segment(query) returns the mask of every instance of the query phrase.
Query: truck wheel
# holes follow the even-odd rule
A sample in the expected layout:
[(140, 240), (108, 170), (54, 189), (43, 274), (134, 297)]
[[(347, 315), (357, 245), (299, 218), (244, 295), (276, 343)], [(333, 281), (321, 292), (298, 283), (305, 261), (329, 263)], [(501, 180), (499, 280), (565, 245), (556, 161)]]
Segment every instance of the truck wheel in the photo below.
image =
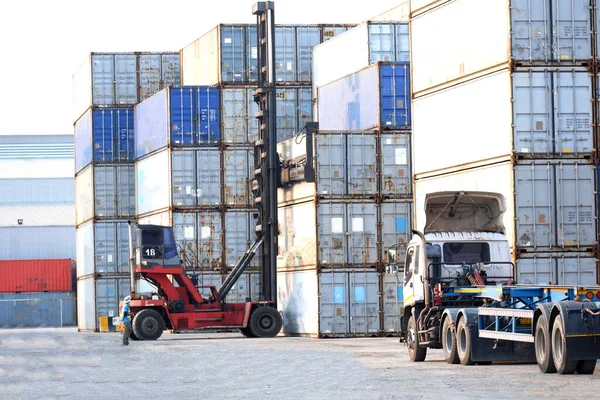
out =
[(254, 337), (249, 328), (250, 327), (245, 327), (247, 328), (241, 328), (240, 330), (241, 334), (245, 337), (252, 338)]
[(250, 316), (248, 324), (249, 332), (251, 334), (255, 337), (275, 337), (280, 331), (282, 327), (282, 319), (280, 313), (275, 308), (268, 306), (262, 306), (264, 307), (259, 307), (253, 310)]
[(536, 360), (540, 370), (544, 373), (556, 373), (556, 368), (554, 364), (552, 352), (552, 341), (550, 335), (549, 324), (546, 316), (543, 313), (539, 318), (535, 327), (534, 342)]
[(163, 318), (158, 312), (152, 309), (144, 309), (134, 315), (132, 326), (134, 334), (141, 340), (156, 340), (162, 335), (165, 325)]
[(443, 351), (446, 361), (450, 364), (456, 364), (460, 363), (457, 350), (456, 339), (456, 332), (453, 332), (452, 329), (451, 318), (447, 317), (444, 321), (442, 329), (442, 343)]
[(463, 365), (475, 365), (474, 361), (472, 360), (471, 335), (471, 330), (467, 323), (467, 317), (462, 317), (457, 327), (456, 334), (457, 350), (460, 362)]
[(406, 340), (410, 360), (414, 362), (421, 362), (425, 360), (427, 352), (427, 348), (421, 347), (415, 317), (411, 316), (408, 322)]
[(559, 315), (555, 318), (552, 330), (552, 353), (553, 359), (556, 369), (559, 374), (571, 374), (575, 372), (578, 362), (579, 361), (567, 361), (567, 352), (566, 341), (564, 333), (563, 323), (561, 315)]
[(580, 360), (577, 364), (576, 370), (578, 374), (593, 374), (596, 366), (596, 361), (598, 360)]

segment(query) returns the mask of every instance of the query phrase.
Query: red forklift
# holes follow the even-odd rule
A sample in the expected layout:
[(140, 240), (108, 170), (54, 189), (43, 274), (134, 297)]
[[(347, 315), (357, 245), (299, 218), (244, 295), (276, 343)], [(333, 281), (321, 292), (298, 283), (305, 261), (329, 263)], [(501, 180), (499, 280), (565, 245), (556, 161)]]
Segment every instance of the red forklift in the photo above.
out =
[[(132, 295), (130, 307), (133, 317), (131, 338), (135, 340), (157, 340), (166, 328), (174, 332), (186, 332), (207, 329), (238, 329), (245, 337), (275, 337), (282, 329), (282, 318), (277, 309), (276, 297), (277, 289), (276, 260), (278, 247), (277, 188), (282, 181), (297, 180), (298, 170), (305, 166), (292, 163), (281, 164), (277, 152), (275, 103), (276, 97), (274, 48), (274, 5), (272, 1), (255, 3), (252, 14), (257, 15), (259, 79), (254, 99), (259, 105), (259, 112), (255, 115), (259, 123), (259, 139), (255, 143), (255, 175), (252, 186), (257, 212), (256, 239), (252, 245), (238, 262), (219, 289), (213, 286), (197, 287), (186, 274), (177, 250), (172, 227), (149, 225), (138, 225), (135, 251), (130, 240)], [(226, 296), (257, 253), (260, 258), (262, 294), (259, 301), (246, 300), (242, 303), (227, 303)], [(157, 293), (146, 295), (135, 293), (135, 281), (142, 278), (157, 288)], [(308, 166), (306, 176), (309, 181), (314, 180), (314, 171)], [(316, 130), (316, 123), (306, 129)], [(201, 292), (210, 292), (209, 296), (201, 296)]]

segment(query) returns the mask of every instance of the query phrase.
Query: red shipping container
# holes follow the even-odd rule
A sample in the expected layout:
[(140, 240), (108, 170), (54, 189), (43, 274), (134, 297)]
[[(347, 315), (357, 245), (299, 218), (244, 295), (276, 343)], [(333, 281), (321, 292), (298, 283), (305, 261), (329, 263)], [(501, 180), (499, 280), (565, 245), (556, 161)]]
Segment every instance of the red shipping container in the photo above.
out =
[(39, 292), (72, 292), (72, 269), (73, 261), (70, 259), (41, 259), (39, 260), (0, 260), (0, 293)]

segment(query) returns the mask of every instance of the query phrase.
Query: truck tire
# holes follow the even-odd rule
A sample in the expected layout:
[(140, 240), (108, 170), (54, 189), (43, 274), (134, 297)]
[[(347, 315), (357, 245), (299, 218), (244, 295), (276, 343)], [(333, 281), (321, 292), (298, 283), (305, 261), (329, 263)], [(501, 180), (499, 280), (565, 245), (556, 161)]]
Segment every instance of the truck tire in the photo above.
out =
[(416, 321), (414, 315), (409, 318), (407, 329), (406, 343), (408, 350), (410, 360), (414, 362), (421, 362), (425, 360), (427, 352), (427, 348), (420, 346), (420, 341)]
[(568, 361), (567, 356), (566, 339), (565, 339), (563, 323), (561, 315), (557, 315), (552, 326), (552, 356), (556, 369), (559, 374), (571, 374), (575, 372), (578, 362), (579, 361)]
[(255, 337), (275, 337), (280, 331), (282, 327), (282, 319), (280, 313), (275, 308), (268, 306), (263, 306), (255, 309), (251, 312), (248, 324), (249, 333)]
[(576, 370), (578, 374), (589, 374), (589, 375), (593, 374), (596, 366), (596, 361), (598, 360), (580, 360), (577, 364)]
[(134, 315), (132, 326), (134, 334), (141, 340), (156, 340), (162, 335), (165, 325), (163, 318), (156, 310), (150, 309), (144, 309)]
[(456, 331), (456, 336), (457, 350), (461, 365), (473, 365), (476, 363), (472, 360), (471, 335), (471, 330), (467, 323), (467, 317), (461, 318)]
[(458, 356), (456, 341), (456, 332), (451, 331), (452, 325), (451, 318), (447, 317), (444, 321), (442, 329), (442, 336), (441, 336), (443, 352), (447, 363), (452, 364), (457, 364), (461, 362)]
[(556, 373), (556, 368), (554, 364), (552, 352), (552, 343), (549, 324), (546, 316), (542, 314), (537, 321), (534, 333), (534, 343), (536, 360), (540, 370), (544, 373)]

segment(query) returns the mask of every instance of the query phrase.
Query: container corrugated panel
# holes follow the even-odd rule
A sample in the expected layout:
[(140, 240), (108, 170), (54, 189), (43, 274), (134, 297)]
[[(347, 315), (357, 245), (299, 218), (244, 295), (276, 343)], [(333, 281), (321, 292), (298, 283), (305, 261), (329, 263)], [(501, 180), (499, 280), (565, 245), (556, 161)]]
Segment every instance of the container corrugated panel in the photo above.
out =
[[(185, 150), (172, 150), (171, 155), (172, 187), (171, 189), (172, 195), (171, 207), (182, 207), (213, 206), (221, 203), (221, 182), (220, 175), (221, 155), (219, 150), (215, 148), (203, 148), (205, 149)], [(142, 196), (145, 189), (148, 185), (144, 183), (139, 186), (139, 196)], [(146, 174), (149, 178), (150, 182), (152, 181), (151, 174)], [(158, 163), (155, 168), (161, 168)]]
[(550, 284), (557, 285), (598, 286), (598, 259), (591, 254), (587, 253), (535, 253), (516, 259), (517, 273), (516, 279), (518, 284), (535, 285), (546, 285)]
[(395, 248), (400, 260), (404, 260), (405, 249), (406, 245), (410, 240), (412, 236), (413, 208), (412, 200), (388, 200), (380, 204), (381, 238), (380, 240), (383, 252), (383, 261), (388, 262), (386, 249)]
[(33, 259), (66, 258), (75, 259), (76, 255), (75, 234), (75, 225), (70, 226), (22, 226), (0, 227), (0, 255), (0, 259)]
[(202, 86), (186, 86), (178, 88), (168, 88), (135, 106), (136, 142), (136, 157), (141, 157), (168, 145), (177, 147), (207, 145), (214, 145), (220, 142), (221, 138), (220, 131), (220, 93), (217, 88)]
[[(242, 257), (254, 241), (255, 235), (256, 219), (252, 216), (256, 211), (240, 210), (229, 210), (224, 212), (225, 244), (224, 248), (226, 264), (227, 267), (233, 267)], [(259, 248), (256, 254), (250, 265), (256, 267), (260, 265), (260, 256), (261, 252)]]
[[(77, 228), (77, 276), (80, 277), (88, 276), (95, 273), (106, 274), (117, 274), (129, 272), (129, 226), (127, 221), (108, 221), (96, 222), (90, 221)], [(132, 229), (132, 238), (134, 244), (135, 242), (135, 229)]]
[(93, 218), (105, 218), (103, 219), (129, 217), (135, 215), (135, 174), (134, 165), (119, 164), (121, 165), (96, 165), (90, 166), (79, 174), (76, 178), (76, 221), (77, 225)]
[[(251, 203), (251, 182), (254, 176), (254, 147), (249, 148), (230, 148), (223, 151), (223, 156), (222, 167), (224, 183), (224, 203), (233, 206), (249, 206)], [(209, 166), (202, 163), (203, 167)]]
[(324, 271), (318, 273), (314, 270), (287, 272), (278, 272), (278, 305), (283, 317), (283, 333), (293, 335), (312, 335), (322, 337), (358, 337), (373, 336), (378, 334), (380, 330), (380, 300), (379, 275), (376, 271), (343, 269)]
[(222, 125), (222, 134), (223, 142), (227, 144), (245, 144), (252, 143), (258, 139), (258, 129), (255, 114), (258, 110), (253, 98), (254, 89), (238, 88), (223, 88), (221, 91), (222, 105), (221, 111)]
[[(413, 78), (413, 95), (418, 97), (424, 91), (478, 74), (510, 62), (544, 65), (558, 64), (575, 65), (589, 60), (592, 56), (592, 26), (589, 0), (558, 1), (544, 0), (533, 2), (522, 1), (509, 3), (504, 0), (494, 0), (483, 2), (476, 0), (457, 0), (411, 19), (412, 48)], [(443, 34), (431, 35), (431, 26), (437, 26)], [(456, 21), (465, 21), (461, 25)]]
[(33, 204), (40, 203), (53, 203), (57, 202), (74, 203), (75, 199), (74, 178), (27, 178), (25, 179), (0, 179), (0, 192), (2, 195), (0, 198), (0, 205), (10, 203), (10, 204), (21, 203)]
[(353, 74), (318, 88), (318, 104), (319, 126), (320, 130), (379, 130), (386, 129), (397, 130), (410, 128), (410, 96), (409, 67), (406, 63), (391, 64), (383, 63), (378, 63)]
[(180, 67), (179, 54), (172, 52), (164, 53), (91, 53), (73, 76), (74, 110), (74, 120), (78, 119), (90, 106), (132, 106), (145, 99), (162, 89), (171, 85), (181, 85), (181, 80), (179, 75)]
[(70, 259), (42, 259), (40, 260), (0, 260), (0, 293), (41, 292), (69, 292), (73, 290), (72, 283), (73, 261)]
[(130, 108), (102, 108), (100, 109), (91, 109), (78, 120), (75, 125), (75, 171), (79, 171), (92, 162), (111, 162), (134, 161), (134, 110)]
[(197, 269), (214, 269), (222, 267), (223, 257), (223, 241), (222, 212), (215, 212), (204, 211), (200, 212), (180, 213), (172, 213), (172, 225), (174, 229), (175, 240), (181, 252), (184, 262), (188, 268)]
[[(582, 251), (591, 248), (597, 244), (597, 213), (595, 195), (595, 167), (587, 162), (551, 160), (537, 160), (515, 163), (507, 162), (453, 172), (430, 178), (415, 180), (416, 198), (425, 198), (427, 193), (442, 191), (485, 191), (501, 193), (506, 198), (506, 211), (503, 217), (507, 237), (513, 250), (520, 252), (561, 251)], [(423, 209), (416, 209), (417, 229), (423, 229), (425, 218)]]
[(411, 147), (411, 137), (408, 135), (403, 135), (395, 133), (387, 134), (383, 132), (380, 136), (380, 156), (381, 180), (380, 193), (385, 196), (393, 197), (398, 196), (406, 196), (412, 194)]
[(399, 334), (401, 331), (401, 317), (403, 317), (404, 304), (403, 287), (403, 273), (401, 270), (399, 273), (387, 274), (383, 274), (383, 285), (382, 289), (383, 303), (383, 318), (384, 316), (382, 331), (386, 334), (390, 335)]
[(130, 279), (127, 277), (111, 278), (95, 279), (91, 278), (78, 280), (77, 302), (78, 322), (78, 331), (99, 331), (99, 320), (102, 315), (111, 318), (119, 315), (119, 302), (131, 292)]
[(54, 293), (32, 293), (10, 294), (0, 294), (0, 328), (24, 328), (55, 327), (76, 326), (76, 301), (74, 292), (56, 292)]
[(367, 67), (377, 61), (392, 62), (409, 62), (409, 35), (408, 22), (366, 22), (341, 34), (340, 36), (314, 47), (313, 52), (313, 90)]
[[(572, 158), (589, 157), (593, 151), (593, 93), (591, 79), (584, 68), (545, 68), (519, 72), (502, 71), (414, 100), (412, 105), (414, 121), (413, 127), (414, 167), (415, 174), (444, 169), (453, 166), (510, 155), (515, 152), (525, 157)], [(458, 120), (460, 124), (446, 124), (447, 120)], [(466, 142), (475, 151), (464, 151)], [(482, 125), (486, 127), (484, 135), (481, 130)], [(434, 132), (446, 132), (442, 136)]]

